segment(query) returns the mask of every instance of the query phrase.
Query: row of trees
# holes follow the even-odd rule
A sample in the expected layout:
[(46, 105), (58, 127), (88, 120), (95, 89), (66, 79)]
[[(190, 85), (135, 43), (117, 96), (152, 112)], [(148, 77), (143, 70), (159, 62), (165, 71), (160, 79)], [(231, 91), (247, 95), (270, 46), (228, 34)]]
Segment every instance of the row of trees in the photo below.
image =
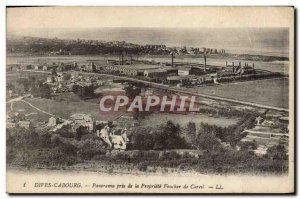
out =
[[(10, 129), (7, 130), (7, 163), (22, 166), (52, 166), (71, 165), (84, 160), (89, 160), (93, 159), (115, 163), (122, 163), (126, 162), (134, 164), (145, 170), (148, 166), (152, 166), (184, 168), (193, 168), (201, 172), (218, 172), (222, 173), (227, 172), (284, 172), (288, 169), (286, 149), (281, 145), (271, 147), (267, 150), (267, 154), (263, 157), (256, 156), (253, 151), (257, 148), (257, 142), (248, 142), (238, 143), (240, 150), (237, 150), (233, 147), (225, 148), (216, 134), (215, 128), (202, 124), (202, 128), (207, 130), (201, 131), (195, 135), (194, 146), (186, 142), (181, 134), (182, 128), (169, 121), (165, 124), (159, 126), (155, 128), (145, 127), (137, 129), (129, 136), (130, 141), (129, 149), (136, 149), (140, 151), (131, 155), (130, 151), (114, 156), (107, 156), (108, 149), (106, 144), (94, 134), (88, 134), (82, 135), (77, 139), (76, 133), (72, 136), (69, 128), (64, 129), (52, 135), (46, 132), (37, 132), (34, 130), (28, 130), (20, 128)], [(201, 154), (198, 158), (187, 154), (180, 155), (174, 151), (161, 154), (161, 150), (193, 148)], [(187, 131), (194, 133), (194, 126), (191, 122)]]
[(150, 127), (146, 127), (136, 128), (134, 130), (129, 138), (132, 142), (128, 145), (129, 149), (148, 150), (153, 150), (176, 149), (183, 149), (190, 148), (190, 147), (185, 140), (185, 139), (180, 136), (180, 127), (178, 124), (176, 125), (170, 121), (167, 122), (167, 123), (154, 128)]
[(94, 89), (95, 89), (93, 85), (92, 84), (90, 85), (83, 85), (85, 86), (77, 85), (76, 84), (72, 86), (72, 92), (73, 92), (78, 95), (81, 99), (86, 99), (95, 97)]
[[(23, 91), (24, 93), (31, 92), (31, 94), (35, 97), (50, 98), (51, 96), (51, 89), (49, 85), (43, 83), (44, 81), (44, 79), (38, 79), (34, 76), (30, 76), (27, 78), (20, 78), (17, 80), (17, 84), (23, 88)], [(12, 85), (10, 85), (10, 87), (15, 87)]]

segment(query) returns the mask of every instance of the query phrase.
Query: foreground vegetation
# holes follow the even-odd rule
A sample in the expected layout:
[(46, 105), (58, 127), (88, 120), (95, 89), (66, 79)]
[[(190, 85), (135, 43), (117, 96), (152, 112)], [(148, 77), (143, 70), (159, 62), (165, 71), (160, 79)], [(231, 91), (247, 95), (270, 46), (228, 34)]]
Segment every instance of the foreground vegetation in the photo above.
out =
[[(141, 171), (146, 171), (148, 166), (174, 168), (182, 170), (193, 170), (203, 173), (230, 173), (235, 172), (266, 173), (281, 174), (288, 171), (288, 158), (284, 147), (280, 145), (269, 148), (266, 155), (259, 157), (252, 151), (257, 148), (257, 144), (253, 142), (242, 143), (238, 141), (244, 136), (237, 133), (242, 126), (251, 125), (251, 119), (243, 119), (238, 125), (226, 128), (222, 128), (205, 124), (201, 124), (201, 129), (197, 132), (193, 123), (189, 123), (185, 129), (169, 121), (163, 125), (151, 128), (138, 128), (129, 135), (130, 142), (127, 151), (123, 152), (111, 151), (105, 143), (93, 133), (88, 134), (83, 131), (72, 132), (69, 128), (64, 128), (57, 132), (51, 134), (46, 131), (28, 130), (19, 128), (13, 129), (7, 129), (7, 162), (9, 166), (16, 166), (38, 168), (59, 168), (74, 165), (88, 161), (96, 161), (100, 164), (124, 164), (128, 163), (132, 164)], [(241, 150), (236, 150), (238, 145)], [(224, 143), (230, 143), (225, 146)]]

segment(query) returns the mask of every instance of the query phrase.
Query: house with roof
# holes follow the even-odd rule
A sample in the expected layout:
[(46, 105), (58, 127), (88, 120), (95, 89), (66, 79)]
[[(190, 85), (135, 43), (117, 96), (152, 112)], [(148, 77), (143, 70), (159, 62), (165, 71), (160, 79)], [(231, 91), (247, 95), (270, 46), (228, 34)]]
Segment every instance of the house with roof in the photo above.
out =
[(50, 70), (54, 67), (49, 65), (44, 65), (43, 68), (43, 70), (47, 71), (45, 70)]
[(70, 117), (76, 127), (83, 126), (81, 127), (86, 127), (90, 132), (94, 130), (95, 123), (91, 116), (90, 115), (77, 113), (78, 114), (74, 114)]
[(29, 121), (19, 121), (17, 124), (18, 126), (22, 128), (29, 129), (31, 126), (31, 122)]
[(185, 76), (190, 75), (191, 68), (183, 67), (179, 68), (178, 69), (178, 76)]
[(166, 77), (167, 75), (167, 70), (158, 68), (159, 69), (150, 69), (144, 70), (143, 75), (146, 77), (153, 78), (157, 78)]
[(34, 69), (37, 70), (42, 70), (43, 68), (43, 66), (41, 65), (38, 65), (34, 66)]

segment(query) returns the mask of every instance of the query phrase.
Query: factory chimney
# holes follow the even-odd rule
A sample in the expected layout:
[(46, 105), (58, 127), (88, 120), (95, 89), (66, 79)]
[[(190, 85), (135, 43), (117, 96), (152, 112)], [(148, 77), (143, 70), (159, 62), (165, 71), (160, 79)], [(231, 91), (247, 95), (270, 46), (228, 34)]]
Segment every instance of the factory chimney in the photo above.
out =
[(174, 67), (174, 55), (172, 51), (171, 56), (171, 66)]
[(226, 62), (226, 68), (227, 66), (227, 60)]
[(235, 69), (234, 62), (232, 62), (232, 69), (234, 73), (235, 71)]
[(241, 62), (239, 62), (240, 75), (241, 77), (242, 75), (242, 71)]
[(206, 73), (206, 55), (204, 55), (204, 73)]
[(121, 57), (121, 65), (124, 65), (124, 56), (122, 52)]
[(253, 72), (255, 71), (254, 64), (254, 62), (252, 66)]

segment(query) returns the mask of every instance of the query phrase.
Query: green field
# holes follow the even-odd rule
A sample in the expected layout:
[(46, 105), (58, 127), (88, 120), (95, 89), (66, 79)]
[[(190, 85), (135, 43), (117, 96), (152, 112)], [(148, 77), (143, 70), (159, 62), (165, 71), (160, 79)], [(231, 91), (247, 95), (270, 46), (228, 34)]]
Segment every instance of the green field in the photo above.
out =
[(222, 85), (202, 87), (190, 88), (187, 90), (195, 91), (199, 93), (204, 94), (221, 97), (244, 101), (249, 102), (266, 105), (284, 108), (289, 108), (289, 81), (286, 77), (281, 79), (273, 79), (253, 81), (241, 82), (226, 84)]
[[(105, 121), (112, 120), (117, 117), (121, 114), (123, 114), (124, 113), (116, 112), (100, 112), (99, 105), (98, 103), (93, 103), (82, 101), (78, 102), (62, 101), (58, 101), (50, 99), (34, 98), (29, 98), (25, 100), (30, 103), (36, 107), (42, 110), (50, 113), (56, 116), (60, 117), (64, 119), (69, 119), (70, 116), (77, 113), (90, 114), (94, 119), (99, 120), (103, 120)], [(25, 113), (36, 112), (39, 114), (44, 114), (33, 108), (22, 102), (18, 102), (18, 107), (17, 105), (16, 109), (25, 109)]]
[(211, 124), (209, 125), (214, 125), (222, 127), (227, 127), (229, 126), (237, 123), (238, 119), (234, 118), (235, 119), (230, 119), (222, 117), (217, 117), (219, 118), (213, 117), (209, 117), (208, 115), (202, 114), (190, 114), (186, 115), (182, 114), (176, 114), (158, 113), (154, 113), (149, 116), (148, 116), (142, 121), (142, 125), (145, 126), (153, 126), (153, 124), (159, 125), (160, 124), (164, 124), (169, 120), (173, 121), (173, 122), (182, 126), (186, 126), (189, 122), (193, 122), (197, 124), (199, 126), (201, 122)]

